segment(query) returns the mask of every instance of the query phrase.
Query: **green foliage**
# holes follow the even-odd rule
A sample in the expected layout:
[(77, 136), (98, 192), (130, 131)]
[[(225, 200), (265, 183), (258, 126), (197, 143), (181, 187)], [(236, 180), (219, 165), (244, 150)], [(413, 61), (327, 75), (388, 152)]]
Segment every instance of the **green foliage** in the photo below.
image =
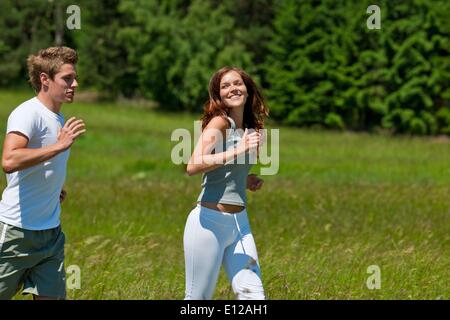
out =
[(129, 14), (132, 18), (131, 25), (119, 32), (120, 38), (127, 44), (130, 60), (139, 66), (138, 78), (141, 92), (149, 98), (157, 101), (165, 107), (169, 108), (193, 110), (199, 111), (207, 98), (207, 86), (212, 73), (219, 68), (226, 65), (238, 66), (251, 71), (251, 54), (247, 52), (242, 44), (235, 40), (237, 32), (232, 18), (225, 14), (225, 9), (224, 5), (213, 6), (211, 2), (206, 1), (194, 0), (189, 3), (185, 1), (140, 1), (137, 6), (135, 1), (124, 0), (121, 4), (121, 11)]
[(213, 6), (223, 5), (225, 9), (225, 14), (233, 19), (235, 27), (237, 30), (234, 34), (235, 40), (245, 47), (245, 50), (251, 54), (252, 58), (252, 64), (250, 69), (252, 76), (260, 80), (262, 85), (266, 85), (265, 73), (263, 67), (263, 63), (266, 59), (269, 52), (267, 45), (271, 38), (272, 32), (272, 23), (274, 15), (274, 4), (277, 0), (230, 0), (226, 1), (220, 0), (213, 0)]
[(102, 93), (103, 97), (108, 98), (114, 98), (120, 94), (129, 97), (133, 95), (137, 86), (136, 72), (138, 71), (137, 66), (128, 63), (126, 45), (120, 41), (119, 32), (126, 24), (129, 17), (119, 12), (118, 8), (120, 0), (100, 0), (96, 1), (82, 0), (77, 4), (80, 6), (82, 26), (80, 30), (73, 30), (72, 32), (75, 38), (80, 59), (79, 66), (80, 84), (85, 87), (95, 88)]
[[(63, 33), (64, 29), (62, 22), (57, 16), (61, 16), (63, 8), (70, 1), (64, 0), (53, 2), (38, 0), (0, 0), (0, 62), (0, 85), (5, 86), (18, 85), (23, 85), (26, 81), (27, 77), (26, 60), (29, 54), (37, 52), (38, 50), (56, 44), (56, 32)], [(71, 43), (70, 35), (66, 35), (66, 43)]]
[[(293, 126), (313, 126), (337, 129), (368, 130), (383, 128), (392, 132), (419, 134), (448, 134), (450, 130), (448, 111), (450, 107), (450, 18), (450, 3), (445, 0), (413, 0), (405, 2), (381, 0), (376, 4), (381, 8), (381, 30), (369, 30), (366, 25), (370, 1), (296, 0), (104, 0), (94, 1), (2, 0), (0, 4), (0, 59), (6, 63), (0, 64), (0, 86), (24, 84), (26, 77), (26, 57), (41, 48), (57, 44), (68, 45), (77, 48), (80, 57), (78, 66), (81, 88), (95, 88), (106, 98), (143, 96), (156, 102), (163, 108), (200, 112), (207, 97), (207, 86), (212, 73), (220, 67), (231, 65), (243, 68), (263, 86), (268, 97), (272, 118)], [(70, 3), (81, 7), (81, 30), (65, 29), (66, 8)]]
[(429, 2), (416, 0), (409, 3), (381, 1), (381, 30), (370, 30), (365, 26), (368, 15), (363, 14), (369, 4), (358, 1), (346, 1), (336, 5), (335, 1), (305, 1), (285, 0), (278, 3), (274, 20), (274, 34), (269, 45), (270, 51), (265, 66), (269, 87), (273, 117), (289, 124), (304, 126), (317, 125), (369, 130), (381, 126), (400, 133), (429, 134), (446, 133), (448, 129), (445, 113), (450, 105), (448, 90), (450, 80), (449, 40), (450, 32), (448, 21), (450, 7), (446, 1)]
[(441, 108), (437, 113), (437, 121), (439, 122), (439, 126), (442, 128), (441, 131), (442, 133), (446, 134), (450, 134), (450, 108)]
[(333, 113), (328, 113), (326, 117), (324, 123), (328, 126), (326, 127), (337, 129), (344, 129), (345, 127), (345, 125), (340, 115)]

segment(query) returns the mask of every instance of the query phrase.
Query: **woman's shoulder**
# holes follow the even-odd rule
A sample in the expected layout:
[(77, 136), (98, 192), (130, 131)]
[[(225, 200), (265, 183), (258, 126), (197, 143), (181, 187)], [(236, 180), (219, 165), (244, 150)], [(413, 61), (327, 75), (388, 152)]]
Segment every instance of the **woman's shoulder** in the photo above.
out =
[(226, 116), (218, 115), (212, 118), (206, 127), (206, 128), (210, 128), (221, 129), (221, 130), (230, 128), (231, 126), (231, 124), (229, 120)]

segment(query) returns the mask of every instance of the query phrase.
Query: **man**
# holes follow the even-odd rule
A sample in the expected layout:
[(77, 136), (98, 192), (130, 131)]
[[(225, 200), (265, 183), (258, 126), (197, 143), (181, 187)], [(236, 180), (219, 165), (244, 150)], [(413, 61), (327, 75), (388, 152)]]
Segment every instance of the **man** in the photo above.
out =
[(65, 238), (60, 225), (60, 203), (65, 199), (65, 192), (62, 188), (65, 180), (69, 149), (76, 139), (86, 131), (84, 122), (73, 117), (64, 124), (64, 119), (60, 111), (63, 103), (71, 103), (74, 98), (75, 90), (78, 85), (75, 67), (77, 55), (73, 49), (65, 47), (52, 47), (38, 51), (38, 55), (32, 55), (27, 59), (30, 82), (37, 96), (19, 105), (10, 115), (8, 119), (6, 136), (3, 144), (2, 166), (7, 178), (7, 184), (0, 203), (0, 299), (11, 299), (23, 287), (23, 293), (32, 294), (34, 299), (65, 299), (66, 293), (64, 262), (64, 244)]

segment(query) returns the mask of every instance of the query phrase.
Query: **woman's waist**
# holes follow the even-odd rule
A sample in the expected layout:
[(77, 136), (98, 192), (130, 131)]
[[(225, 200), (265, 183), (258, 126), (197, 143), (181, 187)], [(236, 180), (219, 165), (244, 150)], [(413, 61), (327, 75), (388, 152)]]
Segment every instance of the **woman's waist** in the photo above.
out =
[(230, 213), (232, 214), (239, 213), (245, 210), (245, 206), (241, 205), (228, 204), (224, 203), (219, 203), (204, 201), (198, 201), (197, 203), (201, 206), (210, 209), (226, 213)]

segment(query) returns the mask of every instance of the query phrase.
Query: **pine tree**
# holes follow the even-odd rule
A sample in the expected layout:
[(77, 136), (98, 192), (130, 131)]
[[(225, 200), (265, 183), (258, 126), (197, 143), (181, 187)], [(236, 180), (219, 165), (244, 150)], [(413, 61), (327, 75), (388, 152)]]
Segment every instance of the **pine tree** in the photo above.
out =
[(289, 124), (304, 126), (318, 125), (327, 127), (369, 130), (381, 126), (397, 132), (423, 134), (447, 133), (449, 129), (449, 48), (448, 41), (449, 37), (448, 18), (450, 5), (444, 1), (429, 2), (420, 0), (405, 2), (380, 1), (383, 20), (381, 30), (367, 30), (365, 10), (368, 4), (357, 1), (305, 1), (285, 0), (278, 3), (275, 13), (273, 37), (269, 45), (270, 53), (265, 64), (269, 86), (269, 95), (274, 117)]

